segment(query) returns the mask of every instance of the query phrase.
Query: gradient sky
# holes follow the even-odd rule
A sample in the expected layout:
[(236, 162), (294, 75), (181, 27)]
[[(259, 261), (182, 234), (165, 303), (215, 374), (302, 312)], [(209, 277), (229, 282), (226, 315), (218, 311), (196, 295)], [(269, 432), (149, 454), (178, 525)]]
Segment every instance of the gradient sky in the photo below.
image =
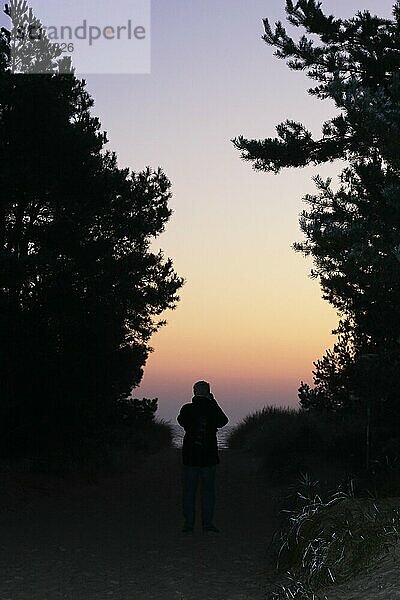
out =
[[(323, 121), (334, 114), (333, 106), (310, 97), (306, 92), (310, 83), (303, 74), (291, 72), (262, 40), (262, 18), (284, 19), (284, 0), (152, 0), (152, 71), (151, 75), (115, 76), (87, 76), (88, 88), (95, 98), (95, 110), (110, 138), (109, 147), (117, 151), (120, 164), (138, 170), (147, 165), (162, 167), (173, 183), (173, 215), (165, 233), (154, 244), (174, 260), (176, 271), (187, 279), (177, 309), (167, 315), (168, 324), (151, 339), (154, 350), (146, 366), (144, 380), (133, 396), (159, 397), (159, 416), (175, 421), (180, 405), (191, 400), (193, 382), (201, 378), (210, 381), (216, 397), (233, 423), (248, 413), (267, 404), (296, 405), (299, 380), (311, 381), (312, 364), (334, 341), (331, 331), (337, 323), (335, 311), (322, 299), (318, 283), (308, 277), (311, 262), (293, 251), (290, 244), (302, 238), (297, 219), (303, 207), (302, 196), (315, 190), (311, 177), (317, 173), (336, 175), (340, 165), (284, 171), (279, 175), (256, 173), (249, 164), (242, 162), (230, 139), (240, 134), (260, 138), (274, 135), (274, 125), (289, 117), (303, 122), (317, 134)], [(363, 8), (390, 18), (393, 2), (386, 0), (324, 0), (322, 7), (338, 16), (350, 16)]]

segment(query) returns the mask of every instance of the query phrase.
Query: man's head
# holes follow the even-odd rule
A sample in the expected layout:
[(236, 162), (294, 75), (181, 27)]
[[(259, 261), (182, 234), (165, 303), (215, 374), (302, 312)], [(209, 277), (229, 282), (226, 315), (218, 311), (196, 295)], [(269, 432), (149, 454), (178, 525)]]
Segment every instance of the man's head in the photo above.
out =
[(204, 381), (199, 381), (194, 384), (193, 389), (195, 397), (196, 396), (203, 396), (207, 397), (210, 396), (210, 385), (208, 382)]

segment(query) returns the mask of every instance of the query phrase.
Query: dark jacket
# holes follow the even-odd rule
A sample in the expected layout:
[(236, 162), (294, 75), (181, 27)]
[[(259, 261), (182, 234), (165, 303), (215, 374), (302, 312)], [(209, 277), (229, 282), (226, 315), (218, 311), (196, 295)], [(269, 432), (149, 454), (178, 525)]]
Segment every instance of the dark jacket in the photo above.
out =
[(229, 420), (217, 403), (213, 397), (198, 396), (194, 396), (191, 403), (185, 404), (181, 409), (177, 419), (178, 423), (185, 429), (185, 434), (183, 442), (182, 453), (183, 464), (194, 466), (211, 466), (219, 463), (218, 451), (216, 434), (217, 430), (227, 424)]

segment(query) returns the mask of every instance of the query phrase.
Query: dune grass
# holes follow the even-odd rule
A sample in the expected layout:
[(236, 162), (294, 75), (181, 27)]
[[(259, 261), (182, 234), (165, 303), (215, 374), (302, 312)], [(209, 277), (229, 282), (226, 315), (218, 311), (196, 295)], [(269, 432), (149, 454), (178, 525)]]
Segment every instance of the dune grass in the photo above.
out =
[[(399, 501), (387, 498), (389, 489), (399, 494), (397, 461), (387, 464), (387, 455), (378, 460), (379, 451), (387, 440), (386, 430), (373, 430), (374, 445), (371, 449), (376, 455), (367, 470), (366, 457), (366, 425), (362, 415), (341, 415), (266, 406), (262, 409), (245, 417), (228, 436), (229, 448), (240, 448), (261, 458), (266, 480), (280, 491), (279, 503), (281, 524), (272, 544), (272, 556), (276, 560), (278, 583), (270, 591), (269, 600), (325, 600), (324, 589), (331, 584), (348, 580), (378, 557), (386, 553), (399, 542), (400, 520)], [(388, 485), (390, 473), (392, 485)]]
[(367, 567), (376, 559), (388, 553), (399, 542), (400, 520), (399, 502), (395, 500), (357, 499), (351, 486), (346, 490), (340, 489), (325, 496), (319, 493), (319, 483), (303, 475), (293, 488), (293, 494), (288, 500), (291, 507), (284, 509), (285, 521), (275, 540), (278, 573), (286, 575), (270, 594), (271, 600), (288, 600), (293, 598), (304, 600), (325, 598), (323, 591), (327, 586), (349, 580), (353, 576)]
[(326, 479), (327, 485), (331, 484), (350, 473), (356, 472), (362, 466), (365, 456), (365, 427), (361, 420), (351, 416), (344, 418), (333, 415), (312, 413), (291, 408), (266, 407), (244, 418), (230, 434), (227, 441), (230, 448), (240, 448), (254, 455), (261, 457), (266, 475), (270, 482), (279, 484), (290, 482), (302, 472), (311, 473), (321, 480)]

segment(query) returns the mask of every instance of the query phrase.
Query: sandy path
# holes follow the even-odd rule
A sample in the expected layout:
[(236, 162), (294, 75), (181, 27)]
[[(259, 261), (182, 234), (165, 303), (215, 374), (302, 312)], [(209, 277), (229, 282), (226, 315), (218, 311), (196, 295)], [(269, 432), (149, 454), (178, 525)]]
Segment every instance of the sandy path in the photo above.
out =
[(221, 463), (217, 468), (217, 501), (215, 522), (221, 530), (221, 534), (203, 534), (200, 529), (200, 515), (198, 511), (196, 532), (189, 537), (181, 532), (181, 459), (179, 450), (169, 449), (148, 458), (128, 476), (111, 478), (93, 486), (53, 487), (45, 497), (42, 492), (33, 497), (28, 496), (18, 507), (0, 505), (0, 567), (1, 571), (0, 600), (101, 600), (109, 598), (124, 600), (263, 600), (268, 568), (267, 550), (274, 524), (271, 517), (272, 511), (266, 497), (256, 461), (248, 458), (239, 451), (220, 450)]
[(360, 574), (350, 581), (326, 592), (328, 600), (393, 600), (400, 599), (400, 549), (395, 549), (397, 550), (374, 564), (371, 568)]

